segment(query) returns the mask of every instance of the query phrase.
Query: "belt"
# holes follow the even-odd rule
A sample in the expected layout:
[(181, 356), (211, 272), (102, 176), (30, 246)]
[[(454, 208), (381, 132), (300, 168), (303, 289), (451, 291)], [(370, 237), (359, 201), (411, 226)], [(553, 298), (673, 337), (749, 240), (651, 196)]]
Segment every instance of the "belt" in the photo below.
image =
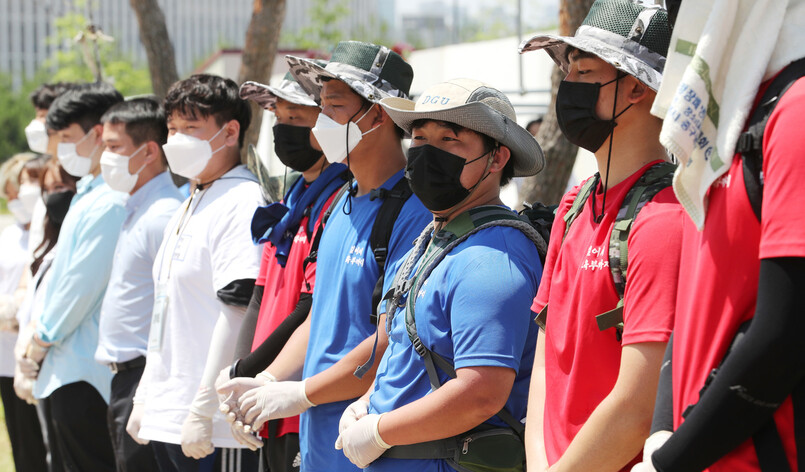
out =
[(114, 375), (115, 374), (128, 370), (136, 368), (145, 366), (146, 362), (146, 358), (144, 356), (141, 356), (125, 362), (119, 363), (113, 362), (109, 364), (110, 369)]

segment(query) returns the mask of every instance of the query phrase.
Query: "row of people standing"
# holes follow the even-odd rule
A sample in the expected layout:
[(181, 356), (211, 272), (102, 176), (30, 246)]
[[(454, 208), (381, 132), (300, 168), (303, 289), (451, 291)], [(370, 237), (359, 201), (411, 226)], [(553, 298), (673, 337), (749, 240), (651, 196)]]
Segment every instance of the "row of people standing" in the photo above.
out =
[[(705, 362), (694, 352), (703, 327), (717, 329), (724, 293), (714, 289), (708, 266), (694, 265), (728, 227), (761, 224), (748, 216), (730, 224), (731, 207), (712, 190), (704, 233), (698, 233), (670, 190), (670, 157), (659, 143), (663, 124), (650, 110), (661, 83), (671, 32), (667, 11), (624, 0), (597, 0), (575, 37), (538, 36), (524, 43), (522, 50), (545, 49), (567, 74), (557, 96), (557, 116), (567, 138), (595, 154), (600, 173), (569, 193), (558, 207), (542, 271), (545, 240), (499, 201), (500, 186), (512, 177), (534, 175), (545, 162), (537, 142), (519, 125), (509, 100), (494, 87), (464, 78), (429, 87), (415, 102), (406, 99), (414, 70), (386, 47), (356, 42), (339, 43), (327, 64), (289, 57), (290, 75), (277, 88), (198, 75), (173, 85), (162, 108), (151, 99), (125, 101), (106, 85), (78, 86), (60, 96), (47, 113), (47, 129), (64, 170), (83, 179), (67, 216), (41, 309), (20, 339), (19, 365), (46, 413), (51, 453), (68, 469), (173, 470), (353, 470), (435, 470), (522, 469), (524, 445), (532, 470), (627, 470), (637, 462), (654, 413), (656, 434), (645, 444), (643, 470), (700, 470), (727, 454), (714, 468), (757, 470), (764, 449), (741, 443), (753, 433), (750, 426), (730, 427), (723, 415), (746, 413), (755, 421), (769, 418), (780, 402), (758, 402), (770, 384), (781, 402), (791, 392), (777, 382), (749, 383), (720, 407), (708, 406), (734, 389), (718, 378), (683, 424), (681, 406), (696, 402), (678, 388), (680, 375), (692, 385), (718, 365), (745, 310), (724, 316), (725, 329)], [(275, 150), (284, 163), (302, 174), (279, 203), (264, 206), (256, 178), (239, 164), (239, 152), (249, 119), (245, 97), (276, 113)], [(796, 311), (792, 290), (801, 276), (801, 216), (765, 203), (770, 253), (776, 301), (788, 329)], [(671, 425), (659, 421), (654, 399), (670, 331), (675, 330), (674, 374), (658, 391), (674, 393)], [(795, 161), (782, 152), (769, 154), (776, 171), (765, 172), (769, 200), (799, 195), (781, 176), (797, 175)], [(800, 103), (794, 87), (776, 112), (771, 142), (796, 140), (790, 125)], [(791, 409), (784, 404), (775, 425), (793, 469), (796, 446)], [(194, 191), (182, 204), (165, 171), (163, 151), (172, 171), (193, 180)], [(754, 322), (741, 349), (751, 358), (773, 327)], [(747, 374), (730, 359), (718, 376)], [(703, 294), (709, 308), (696, 318), (690, 309)], [(786, 385), (796, 385), (800, 375), (792, 365)], [(727, 429), (729, 434), (702, 440), (703, 433)], [(759, 304), (756, 316), (777, 321)], [(413, 140), (406, 152), (400, 142), (406, 134)]]

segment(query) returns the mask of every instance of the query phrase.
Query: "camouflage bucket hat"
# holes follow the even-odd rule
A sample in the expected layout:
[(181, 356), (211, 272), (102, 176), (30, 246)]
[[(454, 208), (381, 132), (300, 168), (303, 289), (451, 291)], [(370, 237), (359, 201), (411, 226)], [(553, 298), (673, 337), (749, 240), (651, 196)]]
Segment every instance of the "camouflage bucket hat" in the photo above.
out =
[(340, 80), (347, 84), (354, 92), (375, 104), (385, 97), (407, 97), (413, 77), (413, 69), (400, 55), (383, 46), (353, 41), (343, 41), (336, 46), (328, 63), (323, 67), (310, 60), (291, 56), (286, 56), (290, 71), (303, 89), (319, 103), (323, 77)]
[[(280, 84), (276, 87), (252, 81), (248, 81), (242, 84), (239, 94), (241, 99), (254, 101), (266, 110), (272, 110), (277, 99), (279, 98), (298, 105), (309, 106), (318, 106), (317, 101), (304, 90), (289, 71), (284, 77)], [(323, 68), (326, 64), (326, 61), (318, 59), (312, 61)]]
[(656, 5), (644, 5), (635, 0), (596, 0), (582, 24), (572, 37), (553, 35), (537, 35), (523, 42), (519, 48), (521, 53), (529, 51), (544, 49), (561, 69), (567, 74), (569, 68), (568, 53), (570, 48), (575, 48), (592, 54), (609, 63), (617, 69), (635, 77), (655, 91), (659, 88), (661, 81), (672, 31), (668, 19), (667, 11)]

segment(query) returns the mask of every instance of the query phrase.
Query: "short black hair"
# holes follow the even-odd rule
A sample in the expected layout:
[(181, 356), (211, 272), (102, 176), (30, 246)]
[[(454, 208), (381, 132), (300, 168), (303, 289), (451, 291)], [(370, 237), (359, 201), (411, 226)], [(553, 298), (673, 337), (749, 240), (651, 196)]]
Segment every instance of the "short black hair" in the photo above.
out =
[[(424, 126), (428, 122), (436, 122), (445, 126), (451, 130), (457, 135), (463, 131), (468, 131), (476, 134), (481, 138), (484, 152), (488, 153), (500, 147), (500, 143), (493, 138), (463, 126), (447, 121), (424, 118), (413, 121), (411, 125), (411, 129)], [(514, 173), (514, 160), (510, 158), (504, 167), (501, 172), (501, 179), (500, 183), (501, 187), (509, 183), (513, 177)]]
[(174, 83), (168, 91), (164, 101), (165, 114), (168, 119), (175, 113), (191, 119), (214, 117), (216, 122), (220, 126), (233, 119), (240, 123), (239, 146), (243, 146), (244, 138), (251, 121), (251, 110), (247, 102), (239, 97), (239, 86), (232, 80), (209, 74), (197, 74), (185, 79)]
[(161, 104), (154, 98), (134, 98), (112, 106), (101, 118), (101, 124), (125, 124), (125, 131), (131, 138), (134, 145), (138, 146), (146, 142), (153, 141), (161, 145), (167, 142), (168, 133), (165, 114)]
[(75, 85), (75, 84), (64, 82), (57, 82), (55, 83), (46, 83), (41, 85), (29, 95), (31, 102), (35, 108), (48, 110), (56, 98)]
[(84, 132), (88, 132), (92, 127), (100, 123), (100, 119), (111, 106), (123, 101), (123, 96), (112, 86), (106, 83), (100, 82), (96, 83), (82, 84), (74, 86), (55, 99), (48, 112), (46, 120), (47, 128), (57, 131), (65, 129), (74, 123), (80, 125)]

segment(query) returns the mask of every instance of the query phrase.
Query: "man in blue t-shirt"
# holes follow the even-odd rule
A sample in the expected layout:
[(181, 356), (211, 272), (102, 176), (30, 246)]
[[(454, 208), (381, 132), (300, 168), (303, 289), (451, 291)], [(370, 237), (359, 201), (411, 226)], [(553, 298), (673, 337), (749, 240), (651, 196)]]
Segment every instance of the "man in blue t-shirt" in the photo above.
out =
[[(373, 310), (372, 294), (381, 272), (369, 243), (375, 221), (385, 199), (394, 198), (394, 186), (402, 180), (406, 157), (401, 145), (402, 132), (378, 103), (384, 97), (406, 97), (413, 77), (413, 70), (399, 55), (382, 46), (349, 41), (337, 44), (328, 64), (324, 68), (311, 61), (289, 57), (290, 70), (301, 86), (321, 103), (322, 111), (312, 132), (329, 162), (346, 162), (354, 176), (349, 191), (332, 204), (333, 211), (325, 227), (318, 250), (316, 283), (311, 314), (289, 340), (263, 376), (278, 380), (246, 392), (237, 378), (221, 386), (219, 393), (241, 397), (235, 406), (232, 398), (226, 403), (237, 410), (230, 417), (241, 419), (249, 430), (259, 429), (267, 420), (300, 415), (300, 450), (302, 471), (357, 470), (344, 456), (333, 448), (338, 432), (338, 421), (347, 405), (370, 388), (378, 362), (387, 342), (384, 330), (378, 331), (370, 316)], [(395, 221), (389, 242), (386, 266), (401, 258), (432, 216), (416, 197), (410, 196), (403, 205)], [(360, 377), (354, 375), (357, 367), (365, 364), (368, 370)], [(380, 315), (378, 323), (384, 323), (385, 317)]]
[[(394, 296), (386, 304), (389, 344), (380, 363), (373, 388), (347, 408), (340, 421), (336, 445), (357, 467), (380, 471), (448, 471), (457, 446), (472, 455), (482, 440), (472, 434), (480, 430), (498, 444), (507, 444), (520, 454), (518, 460), (499, 449), (485, 466), (497, 468), (512, 460), (521, 467), (524, 459), (521, 418), (525, 416), (531, 367), (538, 328), (531, 321), (530, 301), (535, 294), (542, 273), (537, 245), (544, 249), (546, 243), (501, 203), (500, 188), (514, 176), (534, 176), (544, 165), (543, 153), (534, 138), (516, 123), (514, 110), (504, 93), (472, 79), (457, 79), (428, 88), (416, 103), (401, 98), (386, 98), (380, 103), (396, 124), (413, 136), (405, 174), (412, 189), (434, 216), (434, 224), (426, 229), (386, 285)], [(496, 219), (516, 226), (480, 226)]]

